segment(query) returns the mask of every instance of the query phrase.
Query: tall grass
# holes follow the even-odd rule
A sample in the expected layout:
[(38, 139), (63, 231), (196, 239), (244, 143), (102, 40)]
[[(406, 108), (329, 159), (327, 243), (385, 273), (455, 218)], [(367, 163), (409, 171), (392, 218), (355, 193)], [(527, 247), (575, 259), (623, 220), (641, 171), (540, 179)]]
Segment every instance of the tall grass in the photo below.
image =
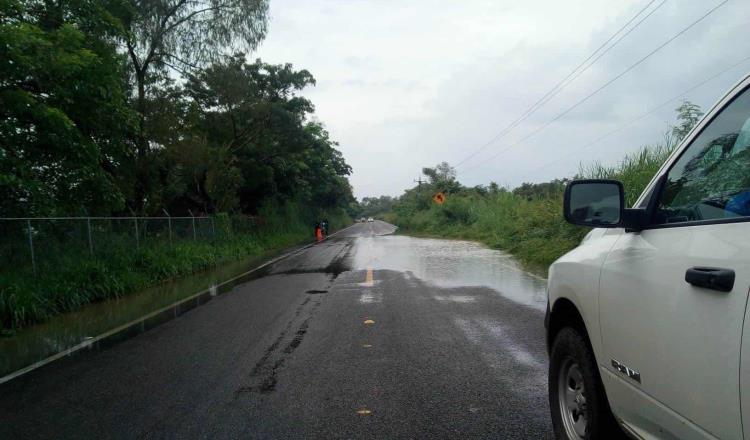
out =
[[(528, 265), (544, 268), (562, 255), (578, 245), (589, 229), (570, 225), (564, 221), (562, 213), (563, 189), (561, 185), (559, 190), (534, 196), (529, 198), (507, 190), (484, 194), (469, 190), (448, 195), (445, 205), (428, 204), (424, 209), (418, 209), (402, 200), (386, 218), (409, 233), (445, 237), (477, 240), (491, 247), (508, 251)], [(606, 166), (598, 162), (581, 165), (577, 178), (608, 178), (620, 180), (624, 185), (628, 207), (633, 204), (674, 148), (674, 142), (668, 136), (663, 143), (645, 147), (634, 153), (628, 154), (616, 165)]]
[(635, 202), (652, 178), (674, 149), (676, 145), (676, 139), (667, 133), (661, 143), (644, 147), (634, 153), (626, 154), (622, 160), (613, 166), (605, 166), (598, 162), (580, 165), (579, 176), (585, 178), (608, 178), (622, 181), (626, 191), (626, 205), (631, 206)]
[[(252, 256), (259, 256), (272, 250), (282, 248), (312, 239), (313, 219), (310, 212), (293, 203), (270, 205), (261, 210), (260, 216), (267, 221), (261, 228), (241, 228), (225, 215), (215, 217), (217, 233), (215, 240), (181, 241), (172, 244), (162, 241), (143, 243), (137, 251), (134, 247), (118, 247), (95, 258), (83, 253), (74, 253), (57, 259), (53, 268), (34, 274), (30, 268), (0, 268), (0, 322), (4, 333), (48, 319), (55, 315), (74, 310), (90, 303), (129, 294), (171, 279), (209, 269), (228, 262)], [(342, 209), (330, 212), (318, 212), (319, 217), (328, 217), (333, 230), (344, 226), (351, 221)]]

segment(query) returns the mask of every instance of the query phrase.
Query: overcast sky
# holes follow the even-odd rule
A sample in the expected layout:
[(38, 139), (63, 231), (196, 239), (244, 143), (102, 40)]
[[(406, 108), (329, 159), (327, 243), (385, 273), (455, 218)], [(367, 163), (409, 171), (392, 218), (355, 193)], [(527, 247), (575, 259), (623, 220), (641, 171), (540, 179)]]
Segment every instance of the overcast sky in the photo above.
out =
[[(454, 166), (490, 140), (556, 84), (650, 1), (580, 0), (569, 2), (554, 0), (272, 0), (269, 35), (254, 56), (271, 63), (291, 62), (298, 69), (306, 68), (316, 77), (317, 85), (302, 92), (315, 103), (317, 117), (325, 124), (354, 171), (350, 179), (357, 197), (400, 194), (420, 176), (421, 168), (446, 160)], [(731, 0), (699, 24), (569, 114), (522, 143), (515, 143), (615, 76), (711, 9), (721, 0), (669, 0), (580, 77), (528, 119), (457, 169), (459, 180), (467, 186), (494, 182), (513, 187), (524, 181), (543, 181), (575, 174), (581, 162), (615, 163), (627, 152), (660, 140), (674, 118), (677, 101), (585, 150), (585, 145), (750, 55), (746, 37), (750, 18), (750, 0)], [(686, 98), (707, 109), (729, 88), (750, 70), (750, 62), (745, 62), (688, 94)]]

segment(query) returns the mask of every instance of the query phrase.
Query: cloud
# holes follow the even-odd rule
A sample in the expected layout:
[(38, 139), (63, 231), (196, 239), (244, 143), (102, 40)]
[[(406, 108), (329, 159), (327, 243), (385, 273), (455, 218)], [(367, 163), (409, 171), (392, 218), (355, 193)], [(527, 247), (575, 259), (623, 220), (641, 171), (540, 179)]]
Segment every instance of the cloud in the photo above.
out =
[[(646, 0), (627, 2), (580, 1), (576, 2), (542, 1), (529, 2), (477, 0), (459, 2), (375, 0), (288, 0), (272, 2), (269, 36), (255, 55), (270, 63), (292, 62), (296, 67), (310, 69), (319, 84), (303, 93), (314, 101), (318, 116), (327, 126), (354, 170), (351, 180), (357, 196), (396, 195), (412, 185), (422, 168), (445, 160), (456, 164), (490, 139), (554, 85), (646, 4)], [(493, 181), (510, 185), (572, 175), (581, 161), (616, 162), (624, 153), (658, 141), (675, 115), (671, 105), (599, 144), (540, 170), (541, 166), (566, 155), (736, 61), (750, 55), (743, 45), (750, 7), (746, 2), (730, 2), (703, 22), (574, 111), (526, 141), (507, 148), (616, 75), (705, 12), (715, 3), (668, 1), (588, 71), (521, 125), (458, 170), (461, 182), (472, 185)], [(735, 69), (687, 96), (706, 109), (750, 68), (750, 63)], [(499, 151), (508, 151), (490, 160)]]

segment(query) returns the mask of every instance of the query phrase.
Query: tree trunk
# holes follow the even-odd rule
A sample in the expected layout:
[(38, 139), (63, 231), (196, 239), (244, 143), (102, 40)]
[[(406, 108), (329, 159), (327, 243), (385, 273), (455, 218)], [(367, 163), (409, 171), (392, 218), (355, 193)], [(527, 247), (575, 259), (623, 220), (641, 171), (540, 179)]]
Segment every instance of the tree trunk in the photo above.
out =
[(146, 117), (145, 69), (136, 71), (135, 80), (136, 78), (138, 92), (136, 106), (139, 116), (139, 124), (136, 139), (136, 178), (134, 192), (134, 208), (137, 213), (142, 213), (144, 208), (144, 202), (149, 190), (149, 175), (148, 152), (149, 148), (145, 125)]

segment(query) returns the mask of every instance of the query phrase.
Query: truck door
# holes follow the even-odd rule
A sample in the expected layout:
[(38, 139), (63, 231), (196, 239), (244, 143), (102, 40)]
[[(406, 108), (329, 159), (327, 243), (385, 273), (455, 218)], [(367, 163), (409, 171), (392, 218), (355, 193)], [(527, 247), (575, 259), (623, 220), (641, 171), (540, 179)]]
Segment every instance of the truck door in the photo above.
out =
[(740, 412), (740, 350), (750, 277), (750, 123), (750, 91), (738, 94), (713, 116), (667, 170), (664, 184), (651, 195), (657, 198), (657, 209), (649, 227), (641, 232), (623, 232), (604, 263), (600, 280), (600, 321), (604, 358), (598, 360), (612, 408), (632, 428), (646, 437), (652, 435), (661, 438), (742, 438), (742, 418)]

